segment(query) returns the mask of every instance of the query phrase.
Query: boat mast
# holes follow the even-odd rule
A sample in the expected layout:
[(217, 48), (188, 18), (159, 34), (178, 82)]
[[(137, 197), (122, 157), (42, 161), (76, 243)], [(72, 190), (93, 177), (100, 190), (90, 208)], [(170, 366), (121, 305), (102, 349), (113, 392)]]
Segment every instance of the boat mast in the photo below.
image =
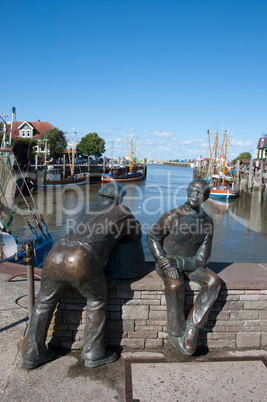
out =
[(1, 148), (5, 148), (6, 144), (6, 128), (7, 126), (5, 118), (9, 115), (8, 114), (2, 113), (1, 112), (0, 117), (3, 122), (3, 136), (1, 146)]
[(111, 141), (111, 173), (113, 173), (113, 145), (114, 141)]
[(217, 173), (217, 157), (218, 141), (218, 120), (217, 122), (216, 136), (215, 143), (215, 150), (214, 165), (214, 173)]
[(223, 176), (222, 185), (224, 185), (225, 177), (225, 171), (226, 163), (227, 147), (227, 131), (225, 131), (225, 148), (224, 161), (223, 172)]
[(45, 139), (44, 137), (45, 147), (45, 163), (44, 163), (46, 167), (47, 161), (47, 141), (48, 143), (47, 133), (45, 133)]
[(77, 134), (74, 130), (76, 129), (73, 129), (73, 139), (72, 150), (72, 154), (71, 171), (71, 175), (74, 175), (74, 167), (75, 161), (76, 145), (76, 134)]
[(222, 161), (224, 152), (226, 137), (227, 130), (226, 129), (224, 134), (223, 141), (221, 148), (220, 155), (219, 154), (220, 160), (220, 169), (222, 164), (223, 167), (223, 163)]
[(69, 158), (69, 162), (70, 170), (72, 170), (71, 165), (72, 167), (72, 161), (70, 152), (70, 148), (68, 140), (68, 133), (66, 132), (67, 147), (68, 154)]
[(129, 150), (128, 145), (127, 136), (124, 138), (126, 138), (126, 142), (127, 154), (129, 160)]
[(13, 132), (13, 127), (14, 117), (16, 114), (16, 110), (14, 106), (12, 109), (11, 124), (9, 139), (9, 147), (11, 147), (11, 143)]
[(133, 145), (133, 132), (131, 132), (130, 149), (130, 155), (129, 153), (129, 149), (128, 145), (127, 136), (126, 139), (127, 153), (129, 161), (129, 167), (130, 173), (132, 173), (134, 161), (135, 154), (136, 142), (136, 136), (135, 139), (134, 148)]
[(209, 151), (210, 153), (209, 166), (208, 172), (210, 177), (211, 177), (213, 173), (212, 173), (211, 169), (212, 171), (212, 154), (211, 147), (210, 138), (210, 134), (209, 130), (207, 130), (209, 143)]

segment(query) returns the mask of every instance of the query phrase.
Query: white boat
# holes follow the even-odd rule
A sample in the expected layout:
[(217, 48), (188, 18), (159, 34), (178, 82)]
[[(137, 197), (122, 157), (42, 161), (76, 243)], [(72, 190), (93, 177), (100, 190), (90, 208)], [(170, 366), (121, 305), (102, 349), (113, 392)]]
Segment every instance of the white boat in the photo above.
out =
[(208, 181), (210, 185), (210, 197), (216, 199), (233, 199), (237, 197), (237, 195), (233, 188), (233, 181), (230, 173), (226, 171), (227, 147), (228, 140), (227, 131), (225, 131), (222, 145), (220, 151), (219, 150), (218, 139), (219, 141), (218, 128), (218, 122), (216, 132), (215, 143), (211, 151), (210, 136), (209, 129), (208, 132), (210, 155), (209, 168), (207, 174), (206, 181)]
[[(89, 177), (89, 173), (75, 173), (75, 165), (76, 143), (76, 133), (74, 132), (73, 142), (71, 150), (68, 145), (68, 151), (67, 151), (69, 158), (71, 174), (68, 176), (65, 175), (65, 164), (62, 169), (51, 165), (46, 165), (46, 156), (47, 148), (45, 151), (45, 165), (43, 175), (43, 179), (38, 183), (42, 186), (49, 187), (59, 186), (74, 185), (84, 184), (88, 181)], [(68, 139), (67, 142), (68, 144)]]
[[(23, 177), (20, 164), (15, 156), (11, 147), (11, 134), (9, 140), (5, 136), (5, 128), (0, 151), (0, 262), (17, 262), (23, 264), (26, 253), (24, 246), (26, 242), (33, 241), (34, 257), (34, 266), (38, 267), (42, 267), (45, 257), (53, 245), (53, 241), (49, 232), (47, 226), (29, 189), (28, 192), (31, 199), (31, 207), (28, 203), (17, 180), (17, 177)], [(14, 218), (16, 213), (21, 213), (24, 217), (26, 226), (31, 230), (32, 236), (24, 240), (23, 243), (18, 243), (17, 238), (10, 233), (10, 227)], [(28, 215), (21, 208), (21, 200), (27, 208)], [(27, 189), (28, 185), (25, 180), (24, 185)]]
[(138, 170), (135, 172), (131, 172), (133, 173), (128, 172), (123, 169), (119, 168), (121, 169), (115, 169), (114, 168), (113, 173), (107, 174), (103, 173), (101, 177), (101, 181), (105, 183), (114, 182), (125, 183), (134, 182), (138, 182), (142, 180), (144, 176), (143, 170)]
[(118, 182), (122, 184), (126, 184), (130, 182), (139, 182), (145, 179), (145, 174), (144, 169), (138, 167), (135, 160), (136, 137), (133, 145), (133, 136), (131, 133), (130, 142), (129, 146), (126, 136), (126, 143), (129, 165), (125, 166), (115, 165), (113, 163), (113, 157), (111, 162), (110, 173), (103, 173), (100, 180), (104, 183), (114, 182)]
[(59, 186), (71, 185), (84, 184), (86, 183), (89, 177), (89, 173), (84, 173), (74, 174), (70, 176), (66, 177), (63, 176), (63, 173), (61, 168), (54, 168), (47, 170), (45, 170), (43, 179), (39, 184), (46, 187)]

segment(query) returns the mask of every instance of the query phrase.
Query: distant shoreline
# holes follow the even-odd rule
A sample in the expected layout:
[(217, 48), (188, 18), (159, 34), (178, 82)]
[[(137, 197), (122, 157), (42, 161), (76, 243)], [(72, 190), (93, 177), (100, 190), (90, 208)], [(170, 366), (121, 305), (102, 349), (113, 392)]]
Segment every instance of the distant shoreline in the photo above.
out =
[(165, 162), (162, 164), (167, 165), (175, 166), (186, 167), (191, 167), (190, 163), (174, 162)]

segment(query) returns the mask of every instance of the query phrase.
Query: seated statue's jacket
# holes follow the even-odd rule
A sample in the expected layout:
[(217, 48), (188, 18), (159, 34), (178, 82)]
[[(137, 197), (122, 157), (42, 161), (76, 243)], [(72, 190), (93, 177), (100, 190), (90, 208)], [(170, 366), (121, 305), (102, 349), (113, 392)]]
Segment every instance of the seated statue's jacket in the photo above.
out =
[(155, 251), (157, 256), (164, 254), (169, 257), (175, 259), (182, 258), (184, 262), (183, 270), (193, 270), (208, 265), (211, 249), (213, 233), (213, 219), (201, 209), (199, 213), (194, 212), (186, 202), (183, 206), (172, 210), (165, 213), (157, 223), (153, 227), (148, 236), (150, 242), (153, 242)]

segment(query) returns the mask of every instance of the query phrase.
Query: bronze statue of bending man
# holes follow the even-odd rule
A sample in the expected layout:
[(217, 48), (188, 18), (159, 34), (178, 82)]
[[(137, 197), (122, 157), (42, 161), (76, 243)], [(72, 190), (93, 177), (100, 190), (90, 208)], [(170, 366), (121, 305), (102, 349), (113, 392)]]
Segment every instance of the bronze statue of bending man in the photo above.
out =
[[(213, 232), (213, 219), (205, 213), (200, 205), (208, 199), (210, 191), (208, 184), (203, 179), (197, 179), (190, 183), (187, 190), (188, 200), (184, 205), (165, 213), (152, 228), (148, 235), (148, 245), (156, 262), (156, 271), (164, 281), (167, 310), (167, 327), (170, 342), (185, 355), (191, 355), (196, 351), (199, 331), (207, 323), (209, 313), (218, 296), (221, 285), (221, 279), (213, 272), (207, 268), (211, 251)], [(184, 313), (184, 300), (185, 296), (184, 283), (184, 276), (200, 285), (200, 290), (186, 321)]]
[(84, 343), (82, 356), (85, 360), (86, 367), (92, 368), (113, 362), (117, 359), (117, 354), (105, 350), (104, 341), (107, 301), (107, 284), (104, 270), (108, 265), (110, 254), (120, 239), (125, 238), (137, 242), (141, 239), (142, 234), (140, 225), (129, 209), (121, 204), (126, 191), (120, 183), (112, 182), (101, 188), (99, 192), (100, 198), (99, 202), (86, 205), (82, 210), (76, 226), (67, 236), (56, 243), (50, 251), (46, 259), (42, 270), (41, 287), (31, 317), (26, 341), (22, 354), (24, 368), (33, 369), (50, 360), (54, 357), (54, 352), (46, 348), (45, 342), (49, 325), (55, 308), (66, 286), (70, 285), (77, 289), (87, 299), (86, 318), (84, 333)]

